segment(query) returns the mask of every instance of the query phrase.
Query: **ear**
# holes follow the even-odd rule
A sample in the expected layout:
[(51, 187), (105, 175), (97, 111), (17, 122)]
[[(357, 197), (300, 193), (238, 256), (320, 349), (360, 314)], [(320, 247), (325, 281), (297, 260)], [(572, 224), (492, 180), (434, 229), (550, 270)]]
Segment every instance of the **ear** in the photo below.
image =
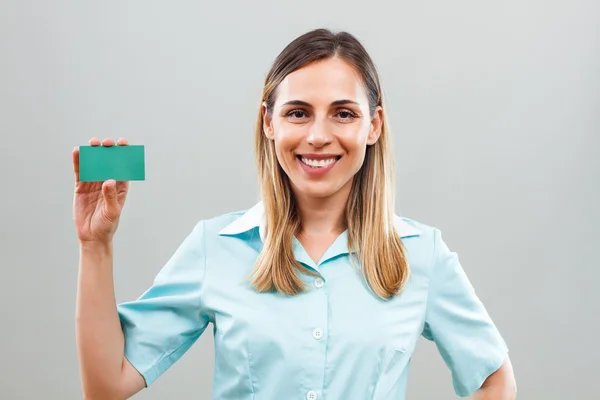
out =
[(372, 145), (376, 143), (379, 138), (381, 134), (382, 127), (383, 121), (383, 111), (381, 106), (377, 106), (373, 118), (372, 118), (369, 132), (367, 140), (367, 145)]
[(267, 112), (267, 106), (266, 102), (263, 102), (261, 108), (262, 115), (263, 121), (263, 132), (268, 139), (273, 140), (274, 136), (273, 134), (272, 117)]

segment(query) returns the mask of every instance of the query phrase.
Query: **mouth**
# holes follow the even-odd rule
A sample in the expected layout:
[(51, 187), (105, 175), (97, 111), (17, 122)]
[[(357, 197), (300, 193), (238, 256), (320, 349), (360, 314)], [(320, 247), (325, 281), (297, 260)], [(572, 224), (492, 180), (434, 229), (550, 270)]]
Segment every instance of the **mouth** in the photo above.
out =
[(339, 155), (296, 155), (297, 159), (302, 163), (307, 166), (313, 169), (327, 168), (332, 166), (343, 156)]

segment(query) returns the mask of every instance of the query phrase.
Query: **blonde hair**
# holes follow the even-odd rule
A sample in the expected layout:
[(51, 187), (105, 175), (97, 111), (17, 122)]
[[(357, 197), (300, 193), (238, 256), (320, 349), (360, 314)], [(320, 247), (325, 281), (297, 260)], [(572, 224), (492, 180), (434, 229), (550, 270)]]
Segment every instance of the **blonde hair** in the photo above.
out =
[(336, 33), (323, 29), (316, 29), (295, 39), (278, 56), (266, 77), (255, 130), (255, 148), (260, 188), (266, 217), (264, 244), (251, 275), (253, 288), (260, 292), (277, 291), (282, 294), (295, 295), (306, 289), (297, 272), (318, 275), (314, 271), (305, 267), (295, 259), (292, 246), (294, 236), (299, 233), (301, 224), (288, 177), (278, 163), (273, 142), (267, 138), (263, 131), (262, 103), (267, 102), (267, 113), (272, 113), (277, 87), (288, 74), (312, 62), (338, 56), (351, 64), (361, 75), (368, 94), (371, 118), (377, 106), (383, 107), (381, 133), (376, 143), (367, 147), (363, 165), (354, 178), (346, 209), (346, 220), (348, 231), (348, 246), (353, 263), (357, 261), (363, 277), (369, 289), (382, 299), (388, 299), (399, 292), (409, 278), (410, 272), (401, 238), (394, 228), (394, 206), (395, 200), (393, 151), (379, 78), (375, 66), (364, 48), (354, 36), (345, 32)]

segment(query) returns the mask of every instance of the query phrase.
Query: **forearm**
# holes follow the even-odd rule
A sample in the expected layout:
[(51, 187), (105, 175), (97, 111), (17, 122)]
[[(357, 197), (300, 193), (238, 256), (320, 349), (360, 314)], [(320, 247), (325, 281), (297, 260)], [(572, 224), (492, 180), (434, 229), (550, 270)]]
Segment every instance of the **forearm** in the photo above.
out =
[(113, 280), (113, 253), (112, 244), (98, 245), (81, 244), (80, 249), (80, 258), (76, 310), (76, 332), (77, 346), (83, 390), (86, 398), (113, 398), (119, 387), (123, 362), (124, 340), (116, 307)]
[(489, 376), (478, 390), (472, 395), (472, 400), (515, 400), (516, 398), (517, 389), (516, 382), (512, 365), (510, 358), (508, 356), (500, 368)]
[(472, 396), (472, 400), (516, 400), (516, 392), (508, 387), (497, 387), (490, 386), (488, 387), (483, 387), (476, 391)]

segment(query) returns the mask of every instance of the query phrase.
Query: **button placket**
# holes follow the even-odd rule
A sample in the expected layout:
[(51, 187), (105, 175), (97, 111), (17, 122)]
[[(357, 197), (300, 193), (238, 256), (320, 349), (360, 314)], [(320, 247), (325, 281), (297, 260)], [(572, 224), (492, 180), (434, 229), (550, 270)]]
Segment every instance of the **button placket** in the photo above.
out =
[(326, 329), (329, 327), (328, 314), (329, 303), (328, 299), (329, 293), (324, 289), (325, 279), (321, 276), (313, 276), (311, 282), (314, 288), (313, 292), (308, 295), (315, 311), (309, 315), (309, 326), (312, 325), (312, 332), (305, 332), (306, 335), (310, 334), (313, 338), (307, 339), (313, 342), (308, 347), (306, 354), (307, 360), (306, 385), (304, 387), (306, 399), (311, 400), (318, 400), (323, 396), (319, 394), (322, 389), (324, 377), (327, 346), (325, 342)]

